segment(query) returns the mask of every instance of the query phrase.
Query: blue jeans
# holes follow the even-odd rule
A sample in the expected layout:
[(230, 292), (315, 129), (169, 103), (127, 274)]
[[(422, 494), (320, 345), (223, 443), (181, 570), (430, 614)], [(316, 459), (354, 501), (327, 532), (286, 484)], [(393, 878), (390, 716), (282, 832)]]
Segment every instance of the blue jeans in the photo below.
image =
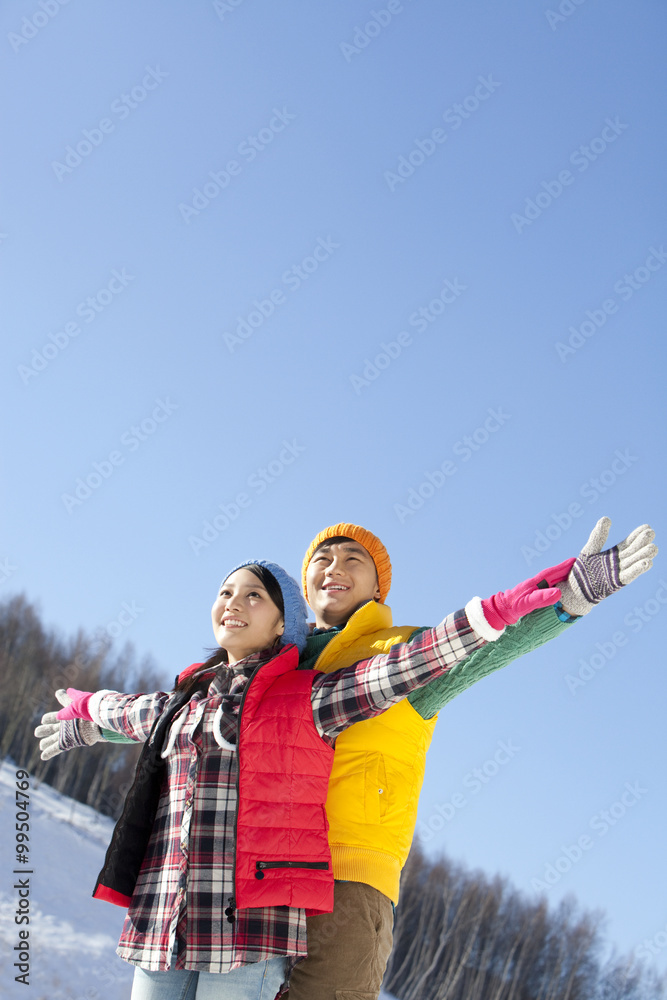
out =
[(247, 965), (222, 974), (186, 970), (152, 971), (135, 968), (131, 1000), (274, 1000), (284, 979), (285, 969), (285, 958), (279, 956), (269, 960)]

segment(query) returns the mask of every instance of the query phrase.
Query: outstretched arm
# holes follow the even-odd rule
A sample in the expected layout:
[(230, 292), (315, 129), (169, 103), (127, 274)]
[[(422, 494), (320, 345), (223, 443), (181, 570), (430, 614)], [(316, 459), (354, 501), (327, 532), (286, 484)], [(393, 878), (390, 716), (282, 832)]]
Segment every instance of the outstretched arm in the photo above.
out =
[[(98, 742), (131, 743), (136, 741), (111, 730), (103, 729), (91, 721), (79, 718), (60, 720), (57, 712), (50, 712), (43, 715), (40, 725), (35, 729), (34, 734), (40, 741), (41, 759), (48, 760), (57, 755), (78, 746), (91, 746)], [(68, 706), (72, 700), (63, 688), (54, 693), (62, 706)]]
[(467, 604), (465, 609), (450, 615), (436, 628), (424, 630), (409, 642), (395, 645), (390, 651), (328, 674), (318, 673), (313, 682), (312, 699), (315, 722), (320, 732), (329, 736), (335, 736), (354, 723), (381, 713), (405, 697), (411, 691), (426, 684), (454, 667), (488, 642), (492, 643), (502, 635), (506, 626), (514, 623), (533, 609), (553, 604), (562, 596), (554, 582), (567, 576), (574, 560), (569, 560), (564, 564), (548, 569), (508, 591), (499, 593), (485, 600), (475, 598)]
[(514, 625), (507, 628), (501, 637), (494, 643), (489, 643), (474, 652), (465, 660), (454, 665), (449, 672), (410, 694), (408, 699), (413, 708), (425, 719), (431, 719), (448, 703), (475, 683), (527, 653), (531, 652), (568, 629), (577, 618), (571, 618), (569, 623), (559, 619), (553, 606), (531, 612)]
[[(93, 745), (98, 742), (105, 742), (119, 744), (133, 744), (137, 739), (114, 730), (100, 727), (89, 718), (82, 717), (79, 711), (79, 707), (87, 709), (92, 692), (76, 692), (81, 695), (76, 708), (71, 709), (72, 699), (65, 689), (60, 689), (54, 694), (62, 706), (70, 709), (66, 714), (68, 718), (62, 718), (62, 711), (46, 713), (41, 720), (41, 724), (35, 729), (34, 734), (40, 741), (41, 759), (46, 760), (77, 747)], [(195, 663), (182, 672), (177, 678), (176, 682), (192, 673), (203, 664)]]
[(109, 730), (119, 736), (128, 737), (130, 742), (142, 742), (148, 739), (155, 719), (159, 716), (170, 697), (170, 693), (158, 692), (151, 694), (122, 694), (116, 691), (102, 690), (92, 693), (72, 688), (68, 688), (64, 694), (65, 700), (58, 698), (65, 706), (55, 713), (55, 720), (61, 722), (84, 720), (104, 730)]
[(598, 521), (586, 544), (572, 566), (566, 578), (558, 584), (563, 596), (555, 606), (532, 612), (511, 627), (495, 642), (473, 652), (466, 660), (456, 664), (448, 673), (410, 694), (409, 701), (422, 718), (431, 718), (452, 699), (478, 681), (564, 632), (581, 616), (588, 613), (595, 605), (648, 570), (658, 550), (653, 543), (654, 533), (647, 524), (637, 528), (622, 542), (606, 552), (600, 551), (606, 540), (611, 522), (606, 516)]

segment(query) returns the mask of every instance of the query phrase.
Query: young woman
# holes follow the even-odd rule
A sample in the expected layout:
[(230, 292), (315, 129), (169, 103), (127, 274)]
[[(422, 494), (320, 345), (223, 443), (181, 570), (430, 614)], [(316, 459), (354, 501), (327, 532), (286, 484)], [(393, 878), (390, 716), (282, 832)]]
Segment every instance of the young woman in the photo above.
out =
[(120, 957), (136, 966), (131, 1000), (224, 1000), (228, 997), (272, 1000), (289, 974), (290, 963), (307, 953), (305, 915), (333, 910), (333, 884), (324, 805), (336, 736), (350, 725), (380, 713), (498, 636), (529, 611), (555, 603), (562, 595), (555, 585), (569, 574), (571, 559), (487, 600), (473, 599), (466, 607), (390, 651), (329, 674), (296, 668), (307, 636), (306, 607), (296, 582), (274, 563), (246, 562), (226, 576), (212, 609), (213, 628), (220, 650), (204, 664), (194, 664), (182, 673), (174, 692), (134, 695), (108, 691), (92, 693), (67, 689), (68, 706), (56, 714), (59, 720), (82, 719), (146, 744), (93, 895), (128, 907), (118, 950)]

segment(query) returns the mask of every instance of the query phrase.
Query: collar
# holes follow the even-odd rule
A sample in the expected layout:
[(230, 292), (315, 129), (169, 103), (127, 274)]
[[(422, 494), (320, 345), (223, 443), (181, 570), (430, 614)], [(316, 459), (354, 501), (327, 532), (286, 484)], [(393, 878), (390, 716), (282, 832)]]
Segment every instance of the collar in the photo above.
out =
[(386, 605), (371, 600), (356, 610), (351, 616), (343, 628), (335, 626), (330, 629), (314, 629), (307, 642), (306, 650), (301, 654), (300, 667), (309, 669), (314, 668), (316, 663), (318, 671), (329, 672), (335, 669), (341, 651), (351, 646), (361, 637), (375, 634), (392, 627), (391, 609)]
[(208, 689), (208, 694), (232, 693), (244, 688), (247, 682), (259, 667), (273, 658), (280, 651), (281, 645), (277, 641), (272, 647), (252, 653), (231, 665), (224, 663), (219, 665)]
[(357, 607), (344, 624), (339, 626), (333, 626), (329, 628), (319, 628), (313, 624), (310, 636), (334, 632), (343, 632), (347, 636), (364, 634), (370, 630), (378, 630), (382, 628), (388, 628), (392, 626), (392, 617), (391, 608), (387, 605), (376, 601), (370, 600)]

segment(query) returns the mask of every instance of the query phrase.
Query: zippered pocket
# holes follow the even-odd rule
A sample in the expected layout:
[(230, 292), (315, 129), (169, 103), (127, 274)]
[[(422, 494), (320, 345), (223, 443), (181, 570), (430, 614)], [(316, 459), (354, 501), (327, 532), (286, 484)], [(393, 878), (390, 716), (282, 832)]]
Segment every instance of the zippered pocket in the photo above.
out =
[(278, 869), (293, 868), (321, 870), (329, 870), (329, 862), (314, 862), (282, 861), (257, 861), (255, 865), (255, 879), (264, 879), (264, 870), (269, 869)]

